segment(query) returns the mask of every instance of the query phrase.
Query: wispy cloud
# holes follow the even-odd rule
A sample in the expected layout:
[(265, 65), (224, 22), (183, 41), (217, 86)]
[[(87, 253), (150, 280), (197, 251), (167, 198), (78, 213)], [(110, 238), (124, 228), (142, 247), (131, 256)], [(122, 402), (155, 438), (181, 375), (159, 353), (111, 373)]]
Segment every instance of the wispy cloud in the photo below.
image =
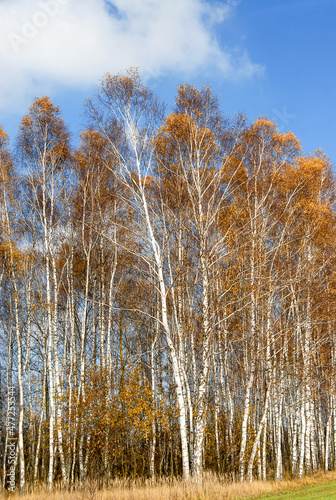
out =
[(0, 109), (12, 109), (15, 105), (19, 106), (34, 95), (47, 92), (56, 85), (80, 87), (93, 85), (106, 71), (114, 73), (131, 66), (138, 66), (145, 76), (170, 71), (178, 72), (187, 75), (200, 70), (215, 70), (228, 79), (249, 77), (261, 71), (261, 67), (252, 62), (246, 52), (239, 52), (221, 48), (213, 34), (215, 25), (222, 23), (232, 14), (236, 7), (237, 0), (222, 1), (217, 3), (201, 0), (26, 0), (0, 0)]

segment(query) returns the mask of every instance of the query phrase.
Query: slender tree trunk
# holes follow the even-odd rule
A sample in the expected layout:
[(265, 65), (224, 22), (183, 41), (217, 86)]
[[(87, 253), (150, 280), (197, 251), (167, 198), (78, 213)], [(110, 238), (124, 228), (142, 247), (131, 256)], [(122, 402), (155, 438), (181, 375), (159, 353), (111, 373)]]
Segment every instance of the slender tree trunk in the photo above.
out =
[(56, 264), (54, 256), (52, 260), (53, 280), (54, 296), (53, 312), (52, 327), (53, 347), (54, 355), (55, 379), (55, 387), (57, 398), (56, 421), (59, 454), (61, 467), (62, 479), (63, 484), (67, 484), (68, 473), (66, 466), (63, 447), (62, 418), (62, 410), (61, 406), (63, 398), (63, 392), (61, 387), (59, 367), (58, 350), (58, 344), (57, 340), (58, 336), (58, 331), (57, 327), (58, 323), (58, 283), (56, 271)]
[(152, 434), (150, 446), (149, 466), (150, 470), (150, 475), (153, 481), (155, 477), (155, 461), (156, 439), (156, 395), (155, 372), (155, 346), (157, 339), (156, 335), (151, 344), (151, 387), (153, 410), (154, 414), (152, 417)]
[(44, 340), (44, 367), (43, 374), (42, 395), (41, 410), (38, 428), (38, 432), (36, 450), (35, 454), (34, 469), (34, 482), (36, 485), (38, 478), (38, 469), (40, 450), (41, 446), (42, 434), (42, 427), (44, 418), (46, 397), (46, 388), (47, 366), (47, 355), (46, 340)]
[(250, 405), (251, 391), (254, 379), (254, 365), (252, 360), (249, 378), (247, 383), (244, 404), (243, 417), (242, 422), (241, 437), (241, 441), (239, 459), (239, 473), (240, 481), (243, 482), (245, 478), (245, 455), (247, 440), (247, 432), (248, 420), (250, 409)]
[(151, 223), (144, 191), (142, 189), (142, 201), (145, 214), (145, 218), (156, 263), (159, 286), (161, 305), (161, 320), (164, 330), (171, 359), (174, 379), (176, 387), (176, 395), (178, 404), (182, 455), (183, 475), (185, 479), (189, 479), (190, 475), (189, 456), (186, 421), (186, 409), (183, 394), (182, 382), (180, 372), (179, 362), (175, 347), (171, 336), (171, 332), (168, 319), (167, 304), (167, 296), (159, 246), (155, 239)]
[(25, 487), (25, 466), (24, 451), (23, 432), (24, 410), (24, 394), (23, 389), (22, 356), (22, 339), (20, 331), (19, 316), (18, 292), (15, 285), (14, 299), (15, 313), (15, 324), (17, 344), (17, 362), (18, 376), (19, 398), (19, 410), (18, 433), (18, 451), (19, 455), (20, 477), (20, 491), (24, 493)]
[(210, 357), (210, 335), (209, 306), (208, 299), (209, 293), (208, 268), (203, 248), (201, 252), (202, 286), (203, 284), (203, 303), (202, 305), (204, 337), (202, 356), (202, 367), (199, 386), (197, 396), (196, 419), (195, 430), (194, 463), (194, 469), (193, 473), (196, 478), (201, 478), (203, 471), (202, 459), (204, 434), (205, 430), (206, 394), (210, 364), (209, 355)]
[(270, 394), (268, 389), (266, 394), (265, 401), (264, 411), (263, 412), (262, 417), (259, 423), (251, 454), (248, 465), (247, 472), (247, 477), (249, 482), (252, 483), (253, 475), (252, 476), (253, 470), (253, 465), (257, 450), (260, 446), (260, 440), (261, 434), (264, 429), (266, 423), (269, 400)]
[(12, 384), (13, 354), (13, 346), (11, 322), (11, 318), (10, 318), (8, 331), (7, 350), (8, 359), (7, 366), (7, 375), (6, 379), (7, 397), (6, 423), (5, 434), (5, 446), (3, 456), (3, 489), (5, 490), (6, 486), (7, 470), (7, 455), (9, 435), (9, 418), (10, 398), (10, 393), (13, 386)]

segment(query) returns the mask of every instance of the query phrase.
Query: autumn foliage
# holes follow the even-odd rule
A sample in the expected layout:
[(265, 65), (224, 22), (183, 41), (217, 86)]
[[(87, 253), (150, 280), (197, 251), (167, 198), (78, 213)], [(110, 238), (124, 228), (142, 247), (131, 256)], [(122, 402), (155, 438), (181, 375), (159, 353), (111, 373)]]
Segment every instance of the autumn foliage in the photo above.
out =
[[(16, 454), (15, 474), (21, 490), (43, 481), (51, 488), (57, 481), (68, 487), (94, 477), (106, 483), (117, 477), (202, 476), (204, 469), (242, 481), (304, 475), (320, 469), (336, 468), (336, 337), (335, 332), (336, 278), (334, 265), (336, 256), (335, 179), (331, 162), (321, 151), (305, 156), (298, 140), (291, 132), (279, 133), (276, 124), (263, 116), (249, 124), (244, 117), (225, 118), (211, 89), (185, 85), (179, 86), (174, 110), (168, 116), (152, 91), (144, 86), (136, 69), (123, 75), (105, 75), (95, 97), (86, 104), (90, 123), (83, 133), (77, 150), (71, 150), (70, 135), (58, 109), (47, 96), (36, 99), (21, 122), (15, 152), (11, 152), (7, 135), (0, 127), (0, 199), (1, 441), (3, 489), (8, 471), (8, 443), (15, 438)], [(9, 433), (8, 406), (11, 386), (16, 398), (15, 435)]]

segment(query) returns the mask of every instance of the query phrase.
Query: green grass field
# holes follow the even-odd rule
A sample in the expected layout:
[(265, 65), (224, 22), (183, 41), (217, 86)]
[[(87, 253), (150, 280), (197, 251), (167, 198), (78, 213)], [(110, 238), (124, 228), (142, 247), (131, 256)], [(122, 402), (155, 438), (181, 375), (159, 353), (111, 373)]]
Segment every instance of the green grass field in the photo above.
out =
[(292, 490), (280, 493), (272, 494), (268, 494), (264, 495), (250, 498), (256, 500), (297, 500), (301, 499), (310, 500), (336, 500), (336, 481), (327, 481), (322, 483)]

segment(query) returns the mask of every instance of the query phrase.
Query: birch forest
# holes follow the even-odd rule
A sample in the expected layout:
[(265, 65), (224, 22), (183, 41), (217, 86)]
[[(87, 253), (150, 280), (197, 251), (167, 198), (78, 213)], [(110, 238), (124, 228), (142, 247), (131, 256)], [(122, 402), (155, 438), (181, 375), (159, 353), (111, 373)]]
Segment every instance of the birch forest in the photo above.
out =
[(37, 98), (23, 117), (13, 147), (5, 131), (0, 127), (0, 353), (1, 471), (3, 488), (9, 471), (9, 443), (15, 443), (14, 464), (17, 483), (21, 490), (35, 484), (73, 486), (95, 476), (107, 483), (114, 478), (178, 476), (200, 478), (205, 470), (242, 482), (304, 476), (320, 469), (327, 471), (336, 467), (336, 255), (335, 180), (330, 160), (320, 151), (307, 155), (302, 152), (300, 142), (291, 132), (280, 133), (272, 120), (262, 117), (250, 123), (242, 114), (226, 119), (211, 88), (183, 84), (178, 88), (174, 108), (169, 114), (151, 90), (145, 87), (137, 70), (131, 69), (124, 74), (104, 76), (95, 96), (86, 102), (86, 127), (76, 149), (58, 107), (47, 97)]

